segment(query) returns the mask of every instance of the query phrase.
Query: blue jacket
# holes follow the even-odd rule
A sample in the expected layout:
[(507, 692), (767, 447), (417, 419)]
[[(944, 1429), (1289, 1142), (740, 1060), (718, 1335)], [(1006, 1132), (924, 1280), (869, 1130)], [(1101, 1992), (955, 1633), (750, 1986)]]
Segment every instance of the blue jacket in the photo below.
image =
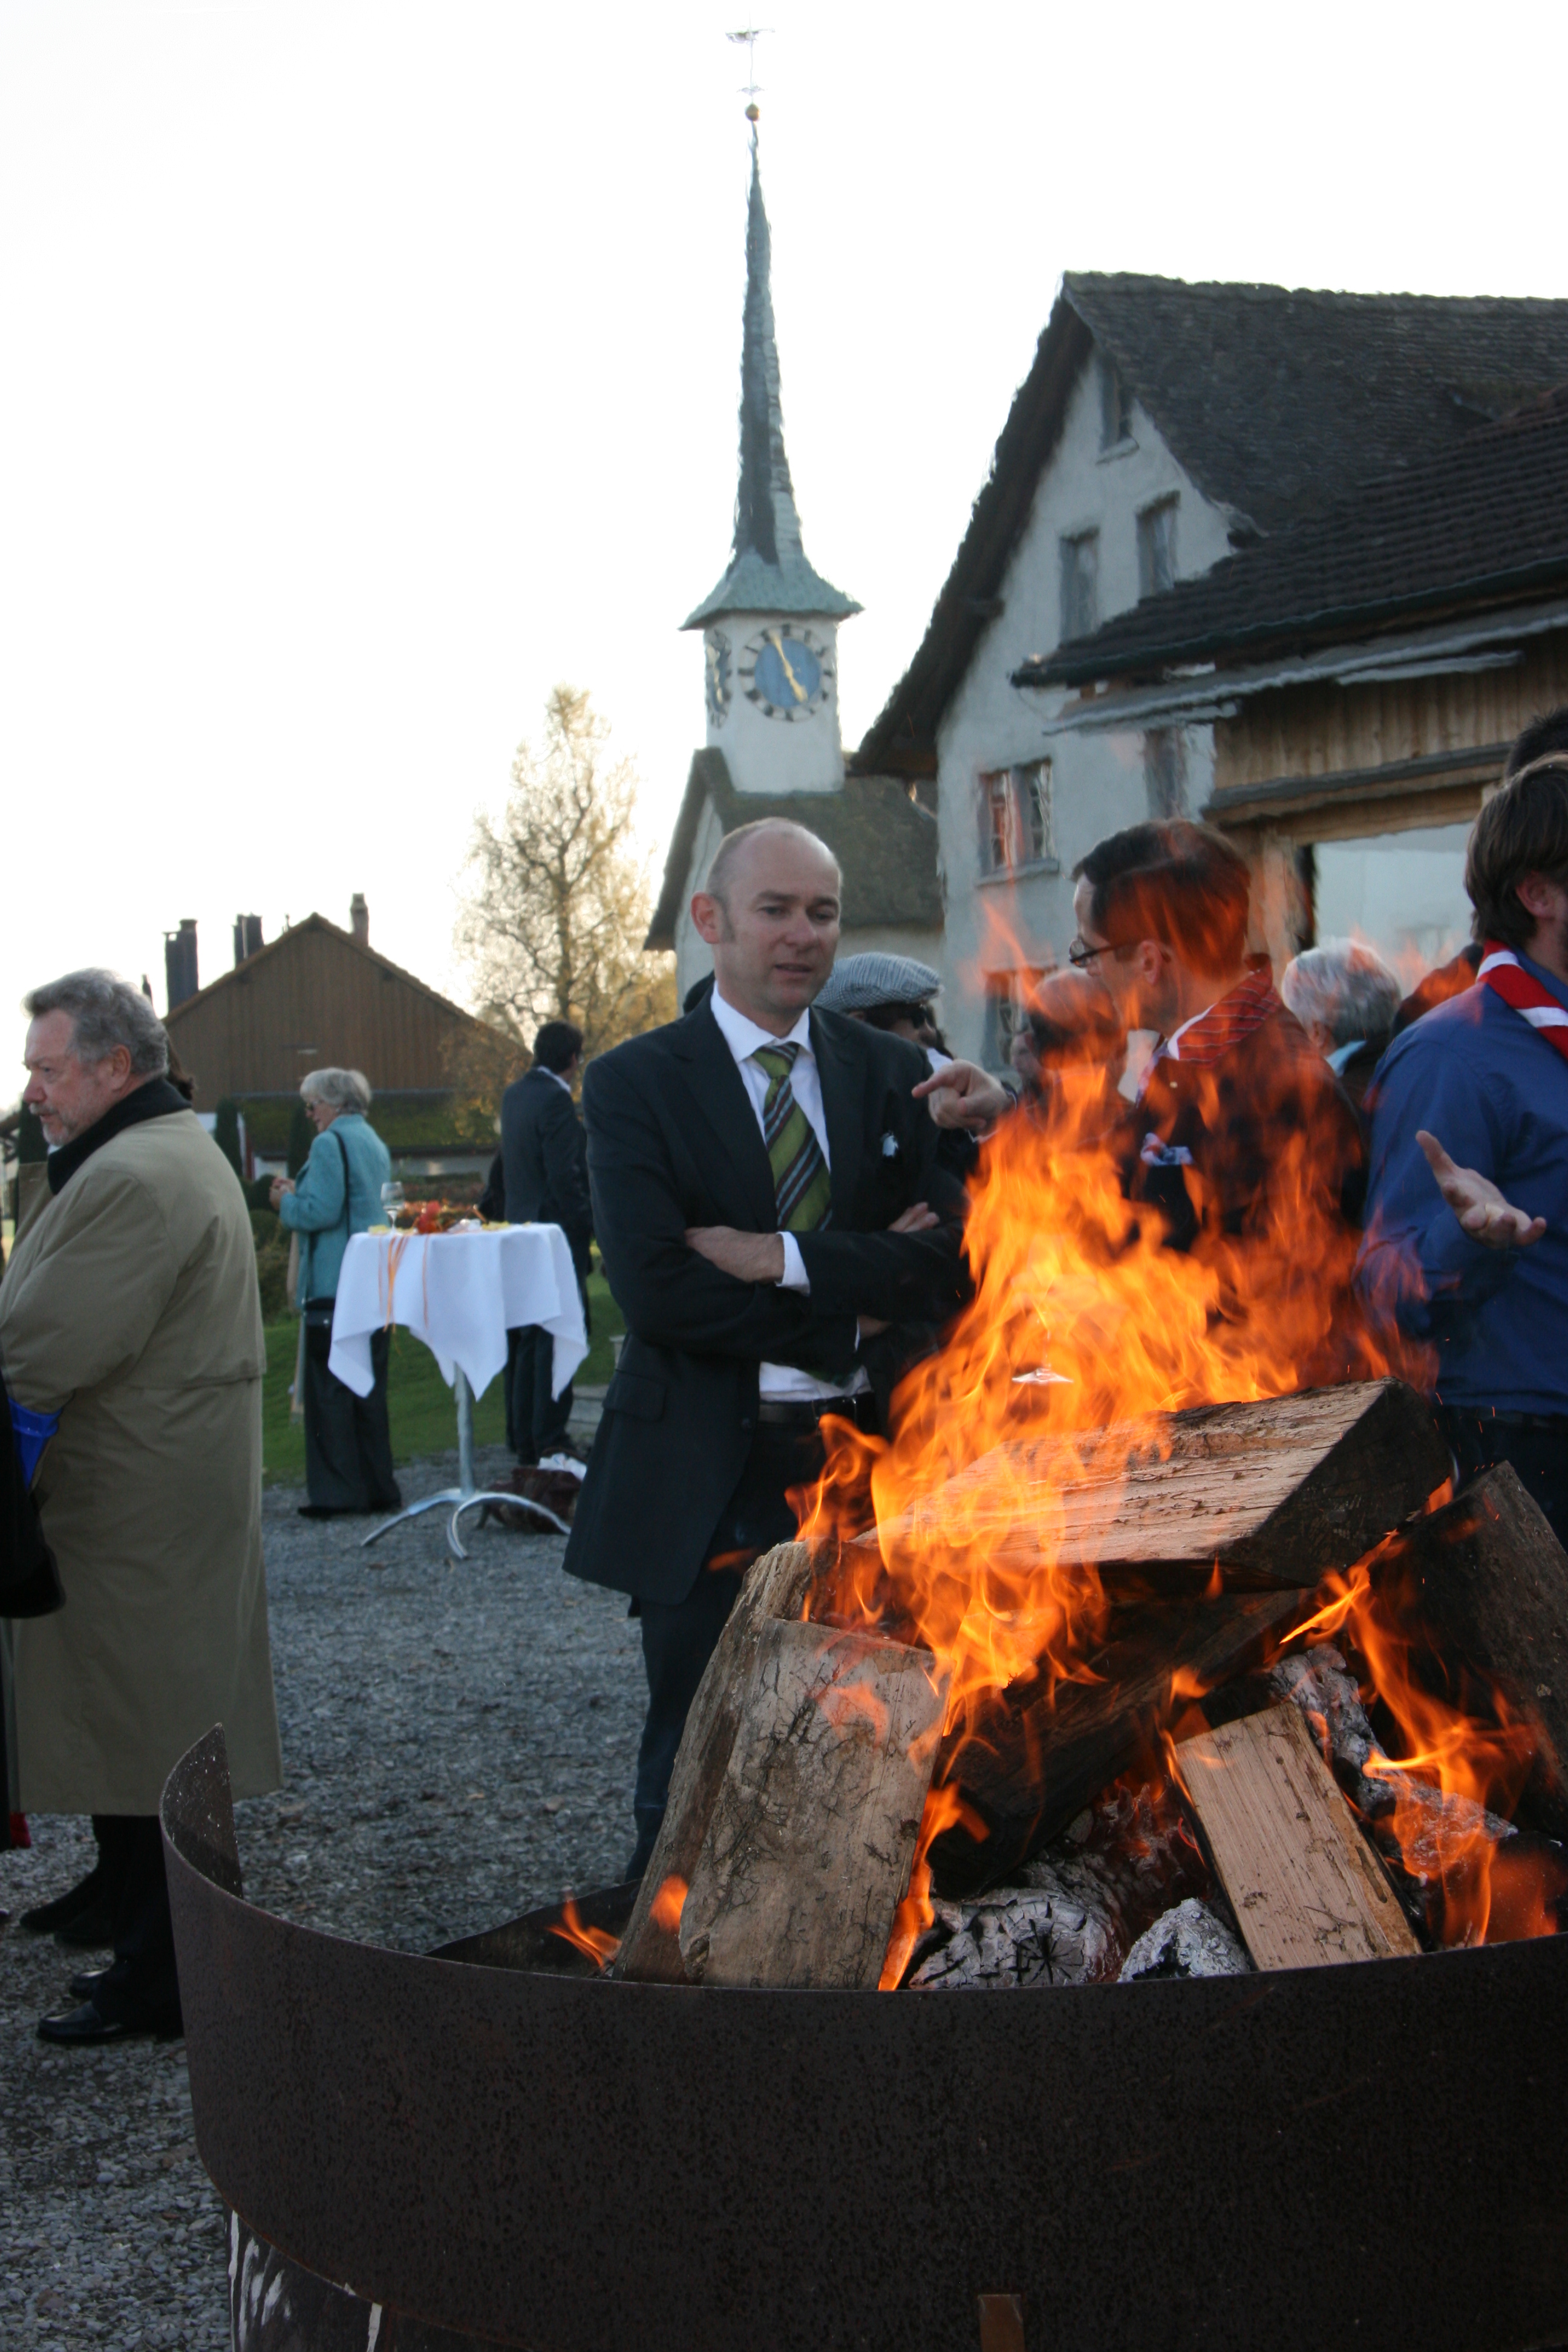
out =
[[(327, 1129), (316, 1137), (293, 1193), (283, 1195), (279, 1211), (283, 1224), (300, 1235), (298, 1299), (301, 1307), (310, 1299), (335, 1297), (343, 1255), (349, 1237), (384, 1221), (381, 1189), (390, 1180), (391, 1158), (385, 1146), (363, 1115), (342, 1112)], [(344, 1213), (344, 1153), (349, 1174), (348, 1213)]]
[[(1372, 1181), (1357, 1284), (1372, 1304), (1393, 1307), (1404, 1329), (1437, 1349), (1437, 1395), (1446, 1405), (1530, 1412), (1568, 1413), (1568, 1059), (1483, 982), (1426, 1013), (1392, 1044), (1373, 1080)], [(1542, 1239), (1523, 1250), (1495, 1250), (1470, 1238), (1445, 1203), (1415, 1137), (1417, 1128), (1434, 1134), (1456, 1162), (1491, 1178), (1512, 1205), (1548, 1221)], [(1568, 987), (1522, 954), (1521, 963), (1568, 1008)]]

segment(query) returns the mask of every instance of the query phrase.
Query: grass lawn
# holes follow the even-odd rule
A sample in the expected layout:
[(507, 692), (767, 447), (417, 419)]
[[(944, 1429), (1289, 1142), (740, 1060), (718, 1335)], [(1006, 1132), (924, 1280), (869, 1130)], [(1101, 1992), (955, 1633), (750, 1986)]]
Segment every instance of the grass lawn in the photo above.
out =
[[(395, 1325), (391, 1337), (389, 1414), (394, 1456), (398, 1464), (453, 1449), (457, 1442), (454, 1402), (430, 1350), (409, 1332)], [(302, 1484), (304, 1477), (303, 1423), (290, 1423), (289, 1388), (294, 1377), (299, 1326), (293, 1316), (267, 1328), (268, 1368), (264, 1385), (263, 1435), (265, 1477), (268, 1483)], [(612, 1370), (610, 1338), (625, 1329), (623, 1319), (596, 1263), (588, 1283), (593, 1334), (589, 1355), (574, 1378), (579, 1386), (607, 1383)], [(498, 1378), (475, 1405), (475, 1443), (480, 1445), (505, 1443), (505, 1415), (501, 1382)]]

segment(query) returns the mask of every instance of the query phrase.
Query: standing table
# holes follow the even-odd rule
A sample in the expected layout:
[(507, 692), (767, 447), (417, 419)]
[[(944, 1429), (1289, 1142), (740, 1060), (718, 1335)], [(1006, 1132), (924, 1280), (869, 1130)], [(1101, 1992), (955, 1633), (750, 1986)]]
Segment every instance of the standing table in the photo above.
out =
[(475, 1487), (472, 1459), (472, 1404), (507, 1363), (509, 1328), (536, 1324), (553, 1337), (552, 1388), (558, 1395), (588, 1352), (584, 1318), (570, 1248), (559, 1225), (539, 1223), (481, 1228), (429, 1235), (384, 1230), (356, 1234), (347, 1245), (339, 1279), (329, 1360), (330, 1370), (359, 1396), (369, 1395), (374, 1385), (370, 1342), (373, 1333), (399, 1322), (429, 1346), (456, 1399), (459, 1484), (406, 1507), (363, 1539), (368, 1546), (403, 1521), (432, 1508), (452, 1506), (449, 1537), (454, 1554), (466, 1559), (458, 1528), (463, 1512), (488, 1501), (523, 1505), (565, 1533), (555, 1515), (513, 1493), (492, 1494)]

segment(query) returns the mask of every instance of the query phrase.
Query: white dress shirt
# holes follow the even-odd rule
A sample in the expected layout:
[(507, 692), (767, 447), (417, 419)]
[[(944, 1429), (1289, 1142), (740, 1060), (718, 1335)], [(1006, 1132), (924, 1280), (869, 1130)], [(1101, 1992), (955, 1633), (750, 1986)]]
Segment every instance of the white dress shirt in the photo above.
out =
[[(793, 1028), (782, 1038), (763, 1029), (728, 1003), (715, 985), (710, 999), (710, 1010), (734, 1058), (762, 1133), (770, 1074), (752, 1057), (761, 1048), (794, 1045), (799, 1047), (791, 1072), (792, 1095), (814, 1132), (830, 1171), (831, 1160), (819, 1074), (810, 1039), (809, 1009), (804, 1010)], [(812, 1400), (858, 1392), (869, 1385), (863, 1366), (847, 1384), (826, 1381), (795, 1368), (763, 1362), (759, 1369), (759, 1394), (781, 1400)], [(779, 1286), (809, 1293), (810, 1284), (795, 1235), (781, 1233), (785, 1265)]]

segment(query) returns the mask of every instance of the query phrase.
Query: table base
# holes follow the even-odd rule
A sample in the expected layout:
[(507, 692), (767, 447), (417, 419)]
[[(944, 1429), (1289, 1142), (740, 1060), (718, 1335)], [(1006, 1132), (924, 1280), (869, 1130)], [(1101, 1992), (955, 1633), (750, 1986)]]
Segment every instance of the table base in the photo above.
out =
[(458, 1367), (454, 1376), (458, 1442), (458, 1486), (425, 1497), (402, 1510), (362, 1539), (362, 1549), (377, 1541), (394, 1528), (431, 1509), (452, 1506), (448, 1535), (450, 1549), (458, 1559), (468, 1556), (460, 1539), (459, 1524), (463, 1512), (483, 1504), (507, 1504), (531, 1510), (561, 1534), (570, 1533), (566, 1524), (542, 1505), (515, 1493), (477, 1489), (473, 1474), (473, 1393), (464, 1372)]

